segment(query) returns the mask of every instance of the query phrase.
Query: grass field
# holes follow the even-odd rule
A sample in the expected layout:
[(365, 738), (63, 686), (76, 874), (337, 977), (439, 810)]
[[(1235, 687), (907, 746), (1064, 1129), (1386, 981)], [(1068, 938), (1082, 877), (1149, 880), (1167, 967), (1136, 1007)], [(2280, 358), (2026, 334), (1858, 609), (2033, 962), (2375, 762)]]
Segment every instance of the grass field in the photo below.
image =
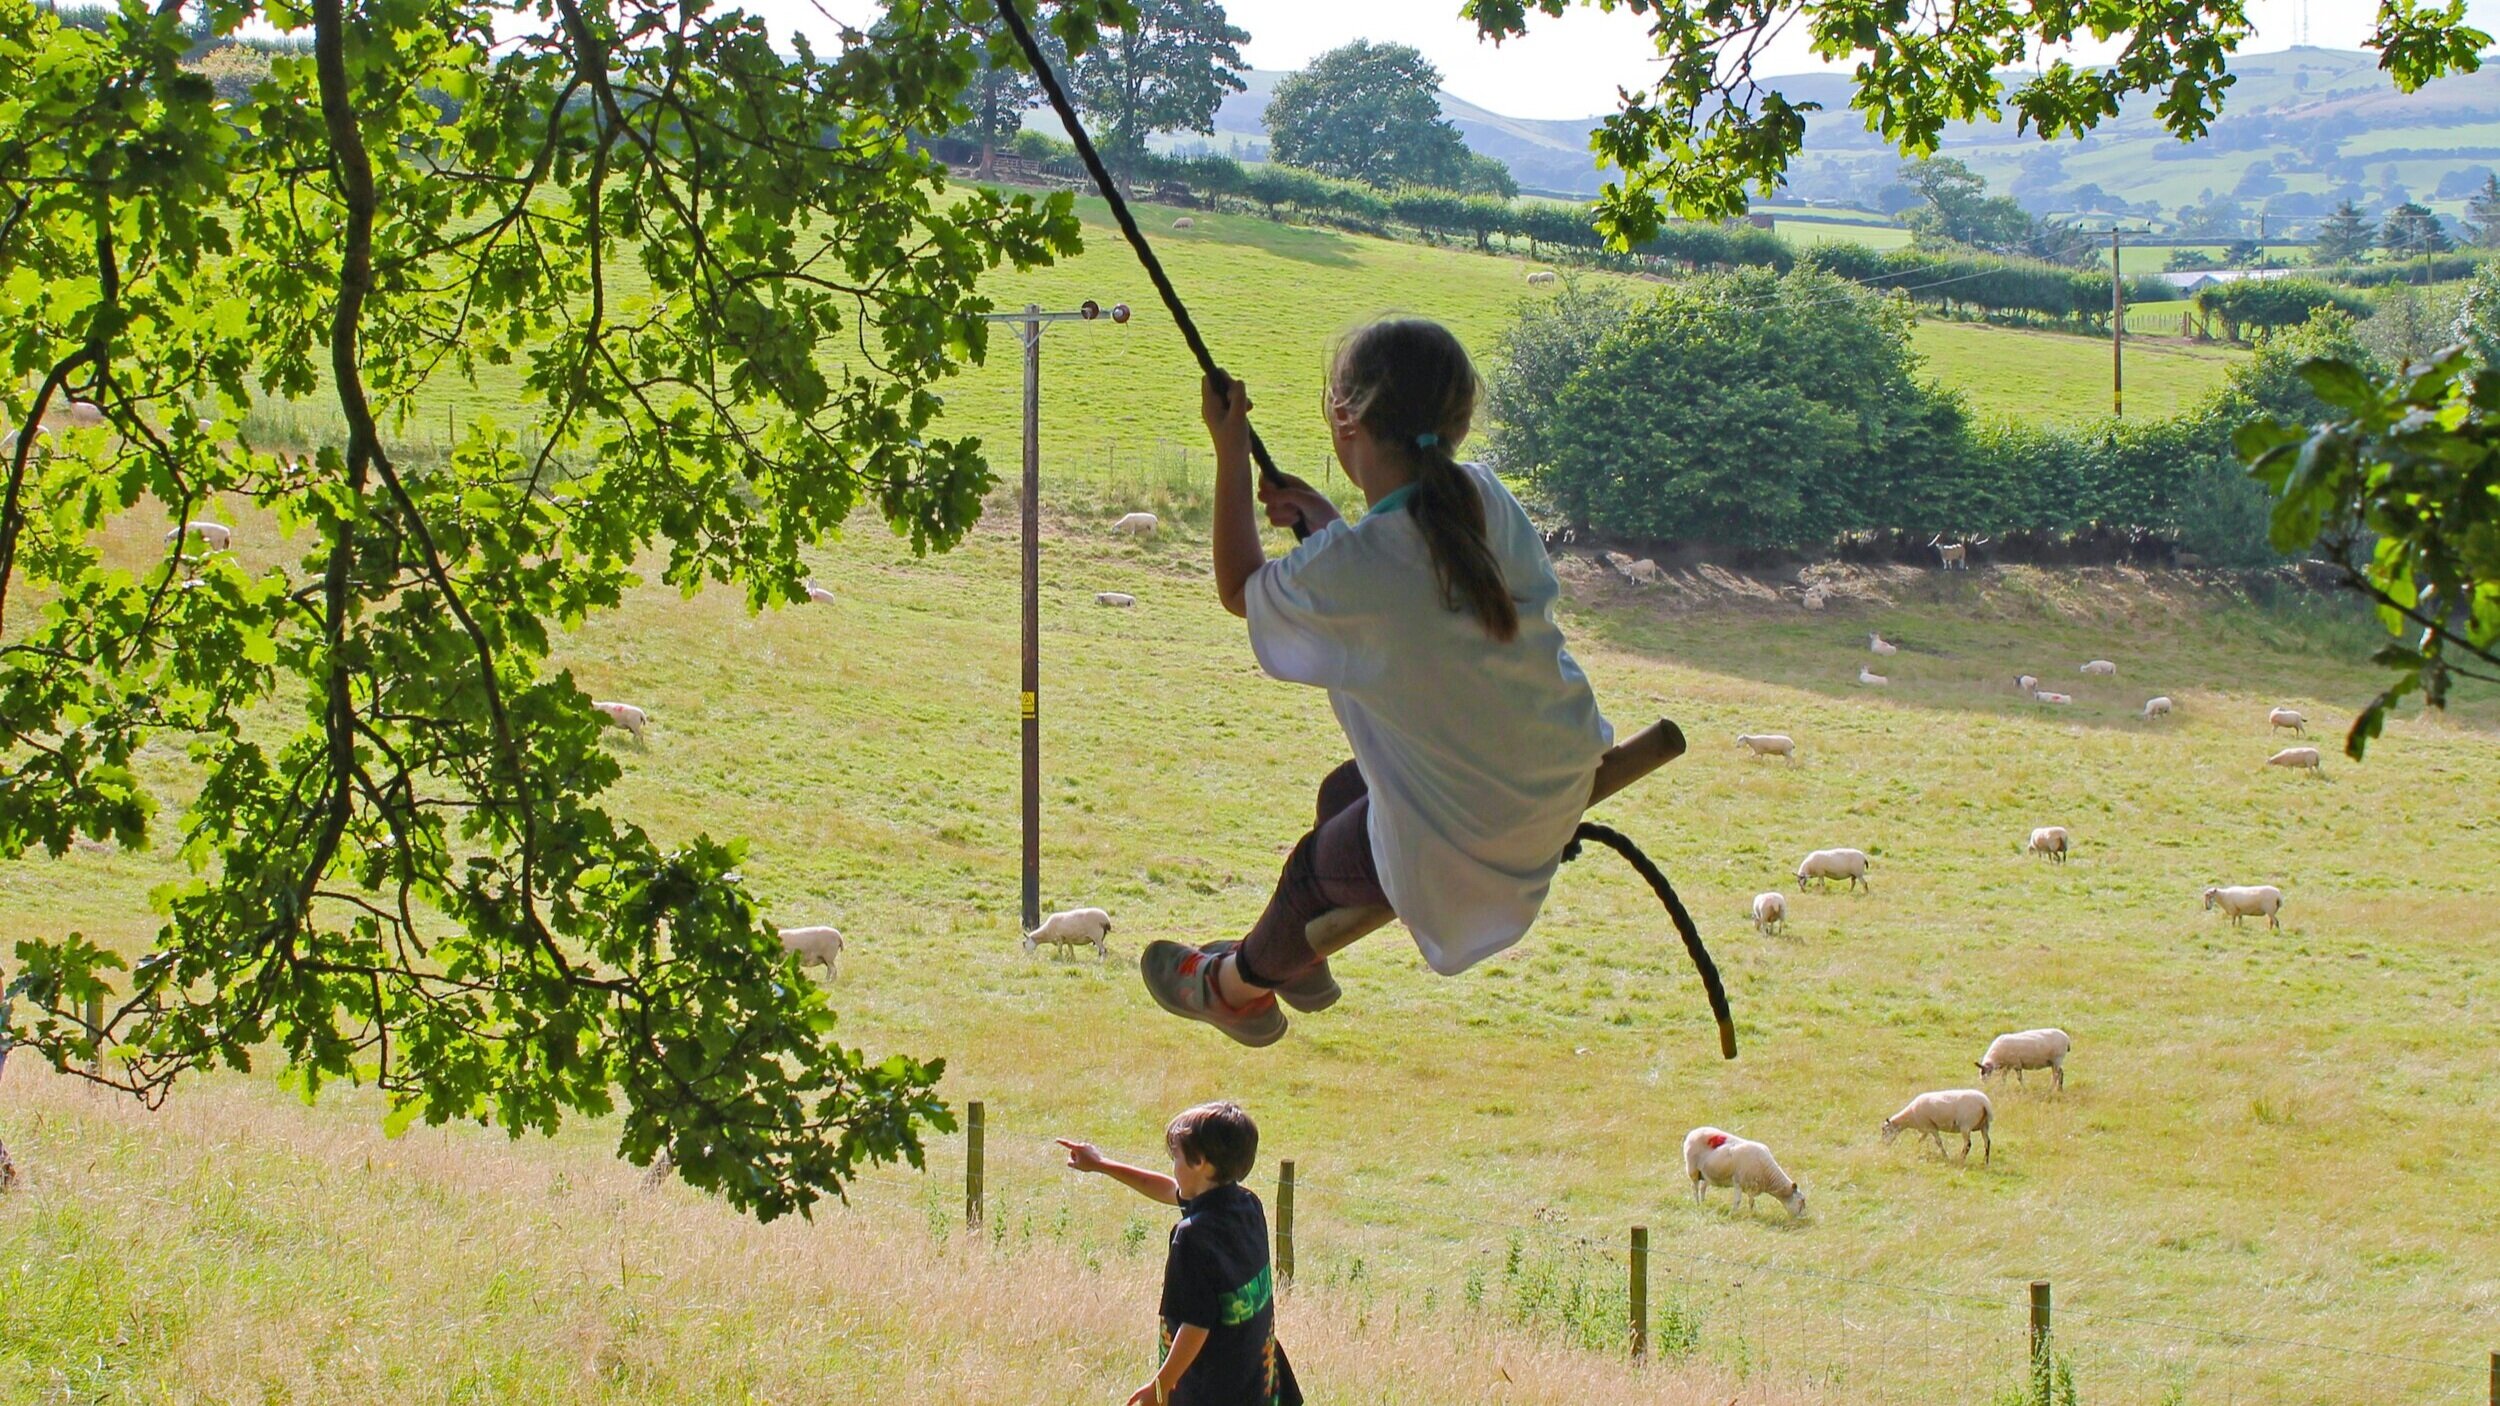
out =
[[(2109, 414), (2112, 370), (2109, 343), (2103, 339), (1926, 319), (1917, 327), (1913, 345), (1926, 359), (1928, 374), (1946, 386), (1964, 390), (1975, 416), (2071, 424), (2096, 420)], [(2127, 415), (2154, 419), (2181, 413), (2220, 387), (2231, 365), (2246, 353), (2225, 347), (2138, 343), (2128, 347), (2124, 365)], [(2176, 334), (2175, 313), (2163, 333)]]
[[(1433, 977), (1394, 928), (1343, 960), (1344, 1003), (1256, 1053), (1154, 1012), (1130, 965), (1144, 939), (1232, 935), (1253, 916), (1340, 740), (1318, 694), (1263, 681), (1207, 587), (1200, 539), (1124, 544), (1062, 518), (1045, 553), (1046, 902), (1103, 904), (1117, 916), (1113, 962), (1028, 960), (1015, 950), (1014, 551), (996, 529), (927, 561), (866, 528), (821, 553), (840, 602), (752, 617), (729, 595), (646, 591), (563, 646), (583, 686), (651, 709), (649, 746), (621, 742), (624, 806), (659, 837), (751, 835), (749, 878), (782, 921), (835, 921), (852, 936), (837, 998), (851, 1040), (948, 1057), (947, 1096), (988, 1102), (991, 1239), (967, 1246), (955, 1223), (961, 1143), (940, 1140), (927, 1178), (880, 1171), (815, 1225), (751, 1230), (679, 1191), (639, 1192), (593, 1125), (517, 1146), (474, 1131), (384, 1141), (354, 1097), (310, 1112), (243, 1078), (199, 1079), (153, 1120), (17, 1062), (0, 1088), (0, 1129), (31, 1183), (0, 1202), (0, 1401), (1115, 1401), (1142, 1376), (1151, 1326), (1154, 1208), (1055, 1167), (1054, 1133), (1145, 1156), (1171, 1110), (1216, 1093), (1244, 1098), (1264, 1125), (1260, 1188), (1285, 1156), (1300, 1164), (1300, 1280), (1282, 1320), (1327, 1401), (1989, 1400), (2021, 1362), (2024, 1283), (2049, 1277), (2084, 1402), (2317, 1402), (2466, 1399), (2500, 1330), (2500, 1062), (2491, 1049), (2490, 845), (2500, 804), (2500, 709), (2473, 696), (2450, 722), (2400, 721), (2362, 767), (2331, 759), (2322, 781), (2265, 769), (2267, 705), (2293, 701), (2331, 731), (2373, 684), (2364, 631), (2125, 574), (1898, 573), (1822, 616), (1764, 603), (1680, 609), (1569, 567), (1575, 647), (1620, 726), (1673, 715), (1696, 750), (1603, 814), (1649, 846), (1699, 915), (1734, 995), (1743, 1057), (1719, 1061), (1694, 978), (1645, 890), (1602, 854), (1568, 869), (1530, 939), (1460, 979)], [(1993, 1165), (1960, 1167), (1874, 1137), (1876, 1122), (1919, 1089), (1964, 1085), (1989, 1035), (2049, 1023), (2075, 1034), (2068, 1090), (2001, 1090)], [(129, 954), (149, 943), (148, 889), (177, 870), (166, 846), (0, 869), (0, 914), (13, 931), (79, 929)], [(1769, 1141), (1812, 1197), (1808, 1220), (1692, 1208), (1675, 1161), (1682, 1131), (1708, 1121)], [(1582, 1348), (1619, 1339), (1622, 1235), (1650, 1225), (1661, 1370), (1630, 1376)], [(1837, 843), (1875, 855), (1871, 894), (1798, 893), (1787, 872), (1804, 849)], [(2196, 902), (2217, 881), (2285, 885), (2285, 930), (2235, 929)], [(1746, 762), (1730, 736), (1774, 728), (1800, 739), (1801, 766)], [(2006, 682), (2020, 668), (2072, 682), (2075, 708), (2033, 709)], [(1755, 891), (1791, 893), (1792, 933), (1760, 939), (1741, 916)], [(1852, 684), (1871, 628), (1901, 643), (1881, 695)], [(2016, 846), (2045, 822), (2075, 831), (2072, 865), (2026, 862)], [(2153, 691), (2181, 705), (2160, 727), (2134, 716)], [(263, 564), (279, 550), (249, 522), (239, 545)], [(2095, 654), (2120, 661), (2118, 682), (2076, 677)], [(1096, 589), (1135, 592), (1135, 611), (1096, 609)]]

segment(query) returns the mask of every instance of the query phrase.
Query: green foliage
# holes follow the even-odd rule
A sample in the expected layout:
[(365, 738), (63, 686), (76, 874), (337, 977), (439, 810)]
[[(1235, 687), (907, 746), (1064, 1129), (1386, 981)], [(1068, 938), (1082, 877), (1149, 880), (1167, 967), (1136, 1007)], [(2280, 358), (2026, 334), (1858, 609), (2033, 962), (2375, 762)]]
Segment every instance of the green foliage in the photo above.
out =
[[(862, 1161), (918, 1158), (921, 1129), (948, 1126), (933, 1061), (870, 1058), (835, 1041), (833, 1013), (778, 944), (741, 881), (741, 845), (700, 835), (665, 848), (606, 802), (619, 773), (585, 693), (548, 663), (555, 630), (616, 606), (646, 559), (678, 590), (729, 583), (754, 607), (802, 598), (801, 554), (866, 502), (923, 550), (959, 539), (993, 481), (976, 442), (942, 432), (936, 386), (982, 356), (980, 275), (1072, 252), (1078, 230), (1068, 198), (938, 197), (942, 170), (901, 138), (962, 122), (979, 46), (946, 12), (901, 2), (884, 36), (831, 57), (778, 51), (753, 17), (621, 1), (558, 0), (544, 24), (492, 2), (212, 9), (218, 38), (263, 19), (313, 35), (240, 97), (178, 63), (193, 41), (173, 14), (126, 6), (101, 30), (66, 30), (22, 0), (0, 0), (0, 323), (10, 328), (0, 409), (12, 425), (39, 422), (70, 394), (99, 406), (107, 426), (12, 442), (0, 518), (0, 607), (18, 607), (0, 659), (0, 854), (97, 835), (134, 848), (152, 837), (158, 785), (133, 766), (143, 749), (189, 751), (176, 839), (192, 876), (162, 892), (165, 925), (127, 978), (78, 936), (17, 941), (18, 1034), (64, 1069), (91, 1047), (72, 1020), (82, 993), (109, 984), (105, 1080), (154, 1101), (188, 1070), (275, 1058), (308, 1094), (341, 1079), (386, 1090), (394, 1115), (549, 1132), (569, 1114), (619, 1114), (620, 1153), (639, 1164), (667, 1151), (685, 1180), (769, 1219), (839, 1190)], [(422, 460), (391, 435), (422, 399), (507, 364), (527, 367), (512, 419)], [(231, 552), (131, 554), (124, 544), (248, 502), (307, 544), (295, 561), (248, 571)], [(269, 399), (331, 401), (345, 433), (303, 463), (221, 434)], [(1054, 20), (1078, 48), (1108, 7), (1073, 3)]]
[(2029, 252), (2035, 221), (2011, 197), (1987, 197), (1985, 180), (1956, 158), (1931, 157), (1904, 164), (1899, 176), (1918, 193), (1923, 203), (1904, 216), (1923, 246), (1957, 246), (1997, 253)]
[(1092, 117), (1095, 138), (1112, 167), (1126, 176), (1145, 149), (1149, 134), (1179, 131), (1212, 133), (1215, 115), (1227, 93), (1244, 91), (1240, 45), (1249, 41), (1249, 33), (1230, 24), (1222, 4), (1207, 0), (1122, 0), (1122, 9), (1132, 10), (1116, 32), (1104, 35), (1102, 43), (1077, 54), (1068, 73), (1075, 101)]
[(2466, 243), (2471, 247), (2485, 249), (2500, 248), (2500, 174), (2487, 174), (2484, 183), (2469, 199), (2466, 216), (2462, 224)]
[(1280, 81), (1264, 116), (1275, 160), (1338, 178), (1359, 181), (1384, 189), (1407, 185), (1460, 189), (1469, 173), (1468, 153), (1456, 128), (1442, 118), (1437, 95), (1441, 73), (1412, 46), (1359, 40), (1319, 55), (1306, 68)]
[(2467, 284), (2449, 331), (2448, 341), (2462, 345), (2483, 366), (2500, 365), (2500, 265), (2485, 263), (2477, 267)]
[(2303, 278), (2246, 278), (2201, 289), (2194, 300), (2199, 311), (2222, 322), (2227, 337), (2236, 340), (2305, 324), (2321, 310), (2331, 309), (2351, 317), (2366, 314), (2369, 305), (2357, 295), (2321, 281)]
[(2376, 245), (2375, 233), (2355, 202), (2348, 199), (2339, 203), (2335, 210), (2319, 224), (2312, 250), (2312, 263), (2323, 266), (2354, 262), (2366, 257)]
[(2391, 212), (2379, 236), (2380, 247), (2394, 259), (2449, 252), (2454, 246), (2435, 214), (2426, 207), (2415, 203), (2397, 205)]
[(2460, 347), (2430, 362), (2385, 374), (2333, 355), (2309, 358), (2297, 370), (2327, 413), (2307, 423), (2276, 417), (2245, 426), (2236, 441), (2253, 474), (2277, 493), (2271, 536), (2281, 551), (2322, 548), (2352, 586), (2376, 604), (2391, 640), (2375, 658), (2396, 677), (2356, 718), (2346, 738), (2346, 752), (2358, 759), (2383, 728), (2389, 707), (2417, 690), (2432, 707), (2444, 706), (2454, 678), (2500, 679), (2500, 378), (2483, 369)]

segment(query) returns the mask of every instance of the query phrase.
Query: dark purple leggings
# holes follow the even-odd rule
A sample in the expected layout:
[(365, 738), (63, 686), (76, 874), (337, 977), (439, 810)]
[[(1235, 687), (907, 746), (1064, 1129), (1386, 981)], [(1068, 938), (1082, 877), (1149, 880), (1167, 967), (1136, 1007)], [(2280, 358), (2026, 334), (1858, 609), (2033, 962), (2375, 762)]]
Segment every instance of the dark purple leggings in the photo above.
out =
[(1380, 884), (1368, 835), (1368, 792), (1356, 763), (1349, 760), (1328, 774), (1318, 788), (1315, 827), (1304, 836), (1288, 857), (1271, 900), (1238, 949), (1236, 970), (1243, 979), (1260, 986), (1279, 987), (1317, 968), (1324, 973), (1325, 961), (1310, 945), (1306, 930), (1311, 921), (1332, 908), (1389, 905)]

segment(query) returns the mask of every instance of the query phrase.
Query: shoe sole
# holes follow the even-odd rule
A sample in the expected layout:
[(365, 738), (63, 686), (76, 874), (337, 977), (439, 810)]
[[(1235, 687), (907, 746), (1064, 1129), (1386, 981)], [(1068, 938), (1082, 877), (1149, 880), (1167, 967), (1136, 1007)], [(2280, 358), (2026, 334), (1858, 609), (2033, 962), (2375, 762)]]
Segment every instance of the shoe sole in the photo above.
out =
[[(1276, 1030), (1264, 1038), (1247, 1037), (1232, 1026), (1208, 1018), (1205, 1013), (1188, 1009), (1169, 1000), (1155, 983), (1147, 980), (1146, 985), (1150, 994), (1161, 1008), (1174, 1015), (1209, 1025), (1241, 1045), (1253, 1048), (1264, 1048), (1272, 1045), (1282, 1038), (1287, 1030), (1281, 1020)], [(1141, 954), (1141, 978), (1143, 973)]]

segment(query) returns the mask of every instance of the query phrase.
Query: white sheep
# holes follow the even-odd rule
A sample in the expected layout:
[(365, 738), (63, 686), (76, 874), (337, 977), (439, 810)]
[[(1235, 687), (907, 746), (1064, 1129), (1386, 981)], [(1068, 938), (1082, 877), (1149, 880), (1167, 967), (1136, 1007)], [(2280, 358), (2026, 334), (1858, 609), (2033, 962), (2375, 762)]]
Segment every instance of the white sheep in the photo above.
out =
[(206, 546), (216, 550), (228, 550), (231, 540), (231, 529), (226, 525), (208, 521), (191, 521), (169, 530), (162, 539), (167, 546), (177, 544), (187, 536), (198, 536)]
[(1798, 865), (1795, 877), (1802, 886), (1810, 880), (1821, 879), (1827, 884), (1831, 881), (1845, 879), (1852, 889), (1864, 887), (1871, 893), (1871, 884), (1867, 878), (1870, 859), (1862, 850), (1844, 847), (1810, 852)]
[(1784, 924), (1787, 915), (1784, 895), (1778, 892), (1766, 892), (1757, 895), (1752, 902), (1752, 916), (1754, 924), (1758, 931), (1767, 935), (1775, 935)]
[(1983, 1166), (1992, 1162), (1992, 1107), (1985, 1092), (1974, 1089), (1927, 1092), (1912, 1099), (1902, 1110), (1881, 1122), (1881, 1139), (1887, 1146), (1904, 1130), (1924, 1135), (1934, 1142), (1939, 1157), (1946, 1155), (1943, 1134), (1957, 1133), (1963, 1136), (1962, 1161), (1966, 1164), (1973, 1132), (1983, 1140)]
[(2213, 886), (2203, 890), (2204, 910), (2211, 911), (2218, 907), (2231, 917), (2236, 928), (2246, 916), (2265, 916), (2271, 929), (2280, 930), (2279, 912), (2283, 901), (2281, 890), (2273, 885), (2254, 886)]
[(1793, 1218), (1804, 1215), (1806, 1199), (1802, 1189), (1779, 1166), (1767, 1146), (1705, 1125), (1689, 1132), (1684, 1141), (1684, 1160), (1697, 1205), (1706, 1203), (1706, 1187), (1731, 1187), (1730, 1212), (1749, 1211), (1754, 1197), (1767, 1194), (1784, 1204)]
[(611, 723), (629, 732), (637, 742), (644, 742), (648, 716), (643, 708), (629, 703), (610, 701), (594, 701), (590, 706), (608, 717)]
[(1531, 271), (1526, 277), (1526, 284), (1533, 286), (1541, 286), (1559, 283), (1559, 274), (1550, 270)]
[(2280, 750), (2268, 758), (2267, 766), (2307, 770), (2314, 776), (2322, 776), (2322, 754), (2318, 748), (2311, 746), (2299, 746)]
[(2114, 677), (2118, 671), (2117, 665), (2112, 661), (2104, 659), (2095, 659), (2080, 665), (2080, 673), (2089, 676), (2107, 676)]
[(1653, 559), (1641, 559), (1631, 562), (1624, 570), (1624, 574), (1637, 583), (1646, 585), (1661, 583), (1664, 579), (1663, 571)]
[(1990, 539), (1980, 538), (1949, 544), (1943, 543), (1939, 533), (1928, 545), (1939, 551), (1941, 570), (1968, 569), (1968, 547), (1986, 545)]
[(1135, 595), (1121, 592), (1106, 591), (1096, 593), (1095, 600), (1099, 606), (1118, 608), (1130, 608), (1136, 605)]
[(1159, 527), (1159, 519), (1154, 513), (1140, 511), (1128, 513), (1117, 520), (1111, 529), (1114, 533), (1142, 538), (1154, 536)]
[(826, 980), (835, 980), (837, 960), (844, 947), (844, 938), (838, 929), (830, 926), (817, 925), (775, 929), (784, 952), (800, 955), (802, 966), (812, 962), (823, 966)]
[(1831, 597), (1830, 587), (1822, 584), (1817, 584), (1804, 590), (1801, 597), (1801, 606), (1810, 611), (1820, 611), (1825, 609)]
[(2167, 696), (2156, 696), (2147, 700), (2143, 708), (2143, 717), (2148, 720), (2172, 714), (2174, 707), (2173, 700)]
[(1881, 687), (1888, 686), (1890, 682), (1888, 677), (1874, 673), (1869, 669), (1862, 665), (1858, 677), (1858, 681), (1862, 686)]
[(1779, 755), (1787, 758), (1791, 765), (1795, 765), (1796, 757), (1795, 744), (1789, 736), (1781, 734), (1741, 734), (1735, 739), (1756, 758), (1768, 755)]
[(2275, 707), (2268, 713), (2269, 728), (2294, 730), (2296, 734), (2305, 736), (2305, 715), (2298, 711), (2287, 707)]
[(2055, 1090), (2063, 1090), (2063, 1060), (2072, 1050), (2072, 1041), (2064, 1031), (2054, 1028), (2043, 1028), (2000, 1035), (1991, 1042), (1977, 1066), (1983, 1083), (1990, 1077), (2009, 1070), (2014, 1071), (2020, 1084), (2026, 1070), (2046, 1068), (2053, 1072)]
[(1898, 653), (1898, 647), (1894, 644), (1883, 640), (1879, 632), (1870, 632), (1869, 639), (1871, 652), (1880, 656), (1891, 656)]
[(2017, 675), (2015, 680), (2018, 691), (2028, 696), (2036, 693), (2040, 683), (2039, 677), (2025, 673)]
[(811, 579), (805, 583), (805, 589), (808, 600), (814, 604), (834, 604), (836, 600), (835, 593), (818, 585)]
[(2034, 702), (2055, 706), (2071, 705), (2073, 701), (2072, 695), (2053, 691), (2037, 690), (2031, 695)]
[(2032, 829), (2024, 852), (2034, 855), (2045, 855), (2062, 864), (2066, 861), (2069, 847), (2069, 834), (2065, 827), (2052, 825)]
[(101, 407), (95, 403), (75, 398), (69, 398), (64, 408), (64, 417), (68, 426), (72, 428), (89, 428), (100, 427), (106, 423), (106, 418)]
[(1107, 957), (1107, 937), (1112, 929), (1111, 918), (1104, 909), (1088, 907), (1050, 914), (1035, 930), (1023, 935), (1022, 948), (1029, 957), (1040, 944), (1051, 944), (1063, 951), (1067, 948), (1088, 945), (1096, 947), (1099, 962)]
[(1194, 218), (1187, 216), (1182, 216), (1174, 219), (1170, 228), (1176, 231), (1187, 231), (1194, 228)]

